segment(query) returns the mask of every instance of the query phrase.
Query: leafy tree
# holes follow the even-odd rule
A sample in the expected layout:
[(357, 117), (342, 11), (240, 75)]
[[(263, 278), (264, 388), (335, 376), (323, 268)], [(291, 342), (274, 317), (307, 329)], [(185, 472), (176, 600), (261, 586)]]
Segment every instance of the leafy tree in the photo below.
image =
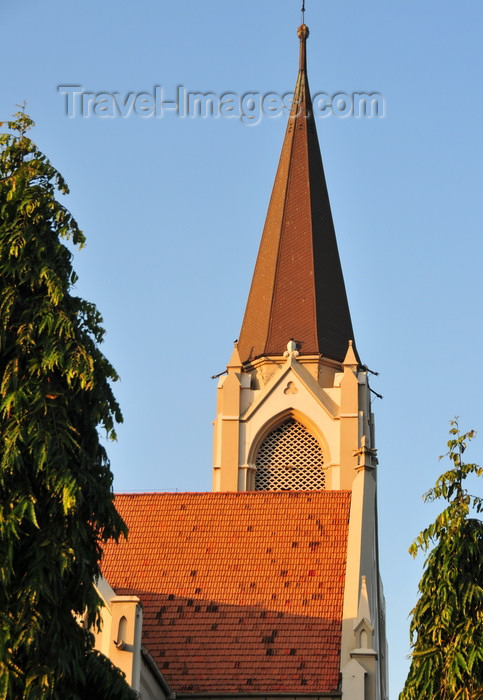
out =
[(100, 427), (113, 439), (115, 424), (123, 419), (110, 387), (117, 375), (98, 347), (103, 337), (102, 320), (95, 306), (71, 294), (76, 277), (71, 264), (71, 253), (60, 239), (70, 239), (81, 248), (85, 238), (68, 210), (56, 200), (56, 194), (69, 192), (64, 179), (26, 135), (34, 123), (22, 110), (7, 125), (10, 132), (0, 135), (0, 696), (1, 700), (49, 698), (75, 700), (96, 698), (92, 684), (104, 679), (104, 698), (128, 699), (134, 696), (119, 671), (93, 649), (92, 626), (99, 625), (101, 601), (93, 583), (100, 574), (101, 542), (126, 534), (126, 527), (114, 507), (110, 464), (97, 432)]
[(419, 534), (409, 551), (415, 557), (420, 548), (424, 553), (434, 544), (425, 562), (423, 575), (419, 585), (419, 599), (413, 611), (410, 629), (412, 649), (412, 661), (404, 689), (400, 695), (400, 700), (475, 700), (483, 698), (483, 524), (481, 520), (471, 516), (472, 512), (480, 513), (483, 509), (483, 498), (469, 494), (463, 482), (470, 475), (482, 476), (483, 470), (479, 465), (464, 463), (463, 456), (468, 442), (475, 436), (474, 430), (461, 435), (457, 421), (452, 421), (447, 455), (452, 463), (451, 468), (439, 477), (434, 487), (423, 497), (428, 502), (442, 497), (449, 504), (431, 525)]

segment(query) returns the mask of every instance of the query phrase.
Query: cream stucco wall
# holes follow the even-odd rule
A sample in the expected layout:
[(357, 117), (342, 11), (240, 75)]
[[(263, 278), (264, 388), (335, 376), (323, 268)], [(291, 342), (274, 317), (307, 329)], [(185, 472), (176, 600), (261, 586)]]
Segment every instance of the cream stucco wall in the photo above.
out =
[(104, 603), (101, 614), (102, 618), (101, 632), (95, 631), (95, 648), (109, 658), (126, 676), (126, 680), (132, 689), (136, 691), (140, 700), (164, 700), (173, 696), (161, 674), (145, 649), (141, 646), (142, 630), (142, 606), (138, 596), (117, 596), (107, 581), (101, 577), (97, 582), (97, 589)]

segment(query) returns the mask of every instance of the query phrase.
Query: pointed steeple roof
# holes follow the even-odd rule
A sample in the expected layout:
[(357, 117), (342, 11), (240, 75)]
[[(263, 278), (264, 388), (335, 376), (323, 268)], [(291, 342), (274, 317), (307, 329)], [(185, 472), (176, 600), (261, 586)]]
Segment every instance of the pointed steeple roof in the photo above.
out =
[(265, 224), (238, 345), (241, 361), (246, 362), (265, 355), (282, 355), (291, 337), (298, 343), (301, 354), (319, 354), (342, 362), (346, 354), (349, 340), (353, 340), (353, 331), (340, 262), (310, 94), (306, 62), (306, 41), (309, 35), (308, 27), (303, 23), (298, 30), (300, 41), (300, 64), (293, 102)]

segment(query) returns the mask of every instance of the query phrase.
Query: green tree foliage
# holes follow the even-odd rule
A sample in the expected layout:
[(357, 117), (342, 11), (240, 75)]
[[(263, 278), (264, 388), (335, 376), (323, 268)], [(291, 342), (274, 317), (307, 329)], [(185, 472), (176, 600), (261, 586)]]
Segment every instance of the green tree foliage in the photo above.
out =
[(22, 111), (7, 126), (10, 131), (0, 136), (0, 699), (5, 700), (36, 699), (85, 700), (97, 697), (90, 684), (104, 678), (105, 698), (125, 699), (134, 697), (120, 673), (93, 651), (93, 636), (88, 630), (99, 624), (101, 602), (93, 583), (99, 575), (102, 542), (126, 534), (125, 525), (114, 507), (110, 466), (98, 433), (99, 428), (113, 439), (115, 423), (123, 419), (110, 387), (117, 374), (98, 348), (103, 336), (102, 320), (95, 306), (71, 294), (76, 277), (71, 264), (71, 253), (60, 239), (70, 239), (81, 248), (85, 238), (68, 210), (56, 200), (57, 193), (68, 193), (66, 182), (26, 134), (34, 122)]
[(420, 548), (424, 553), (434, 545), (425, 562), (423, 575), (419, 585), (419, 599), (413, 611), (410, 629), (412, 652), (412, 660), (408, 676), (399, 700), (480, 700), (483, 696), (483, 522), (471, 515), (483, 511), (483, 498), (469, 494), (463, 483), (469, 475), (482, 476), (483, 470), (479, 465), (464, 463), (463, 457), (468, 441), (474, 437), (474, 430), (462, 435), (456, 420), (451, 425), (448, 456), (452, 464), (451, 468), (439, 477), (434, 487), (424, 497), (426, 501), (442, 498), (449, 504), (430, 526), (419, 534), (409, 551), (415, 557)]

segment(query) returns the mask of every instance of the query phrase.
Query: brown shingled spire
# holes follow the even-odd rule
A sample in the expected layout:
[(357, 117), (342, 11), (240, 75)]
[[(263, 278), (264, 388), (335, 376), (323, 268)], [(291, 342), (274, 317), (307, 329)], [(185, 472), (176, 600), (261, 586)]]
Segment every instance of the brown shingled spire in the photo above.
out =
[(263, 355), (282, 355), (291, 337), (299, 344), (301, 355), (320, 354), (342, 362), (347, 352), (348, 342), (354, 338), (339, 256), (313, 112), (306, 67), (306, 41), (309, 35), (309, 28), (303, 23), (298, 30), (300, 41), (300, 65), (293, 103), (269, 206), (238, 345), (241, 359), (244, 363)]

